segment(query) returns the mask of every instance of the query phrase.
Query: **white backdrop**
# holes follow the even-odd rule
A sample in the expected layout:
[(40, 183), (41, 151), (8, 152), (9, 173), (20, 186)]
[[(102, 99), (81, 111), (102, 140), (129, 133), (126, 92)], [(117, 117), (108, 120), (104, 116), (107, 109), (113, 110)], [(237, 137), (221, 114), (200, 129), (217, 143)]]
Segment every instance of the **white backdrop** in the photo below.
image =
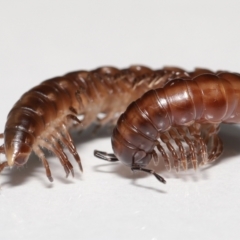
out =
[[(76, 178), (65, 179), (63, 171), (55, 156), (49, 156), (53, 176), (55, 180), (53, 184), (49, 183), (39, 160), (33, 155), (26, 166), (20, 169), (4, 170), (0, 177), (1, 186), (0, 195), (0, 239), (139, 239), (157, 240), (162, 239), (239, 239), (240, 205), (240, 182), (238, 174), (240, 167), (239, 155), (240, 129), (236, 126), (224, 126), (221, 133), (225, 148), (224, 153), (215, 164), (195, 173), (191, 170), (185, 173), (176, 174), (160, 168), (157, 171), (167, 179), (167, 185), (160, 184), (153, 177), (142, 174), (132, 174), (130, 170), (122, 165), (105, 163), (93, 157), (93, 150), (97, 148), (111, 152), (110, 136), (95, 138), (85, 132), (76, 143), (83, 162), (84, 174), (78, 173), (76, 164)], [(1, 108), (0, 128), (2, 132), (8, 112), (16, 101), (23, 93), (43, 80), (77, 69), (91, 69), (103, 65), (113, 65), (120, 68), (139, 63), (155, 68), (160, 68), (165, 65), (175, 65), (191, 70), (196, 66), (209, 68), (213, 70), (222, 70), (239, 71), (240, 55), (240, 1), (215, 1), (211, 0), (193, 1), (189, 0), (175, 1), (153, 1), (134, 0), (110, 1), (50, 0), (34, 1), (0, 0), (0, 66)]]

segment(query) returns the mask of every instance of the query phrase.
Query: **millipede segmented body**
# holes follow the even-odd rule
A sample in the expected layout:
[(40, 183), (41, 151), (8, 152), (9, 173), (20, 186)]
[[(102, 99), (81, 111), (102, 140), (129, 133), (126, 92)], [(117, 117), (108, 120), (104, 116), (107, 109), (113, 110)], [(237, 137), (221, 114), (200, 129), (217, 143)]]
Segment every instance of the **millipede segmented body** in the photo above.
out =
[(0, 164), (0, 171), (6, 166), (23, 166), (27, 161), (32, 150), (39, 157), (45, 168), (49, 181), (53, 180), (48, 161), (45, 157), (43, 149), (48, 149), (58, 157), (67, 175), (74, 174), (73, 167), (64, 151), (63, 146), (67, 147), (82, 170), (81, 161), (69, 132), (69, 128), (74, 127), (82, 129), (95, 122), (100, 126), (107, 124), (116, 125), (113, 131), (112, 142), (114, 154), (109, 154), (95, 150), (95, 156), (112, 161), (119, 160), (130, 166), (132, 170), (139, 170), (154, 174), (163, 183), (164, 179), (151, 170), (145, 168), (152, 158), (157, 165), (160, 152), (166, 167), (170, 170), (172, 158), (174, 167), (178, 170), (182, 167), (186, 170), (189, 160), (196, 169), (199, 161), (204, 164), (215, 160), (222, 152), (222, 144), (217, 134), (221, 122), (235, 123), (240, 121), (240, 108), (239, 104), (240, 92), (240, 75), (224, 72), (214, 73), (205, 69), (197, 69), (193, 72), (187, 72), (181, 68), (170, 67), (155, 71), (143, 66), (137, 66), (122, 70), (112, 67), (102, 67), (92, 71), (77, 71), (45, 81), (24, 94), (9, 112), (3, 135), (4, 143), (0, 148), (0, 152), (6, 154), (6, 161)]
[(164, 179), (153, 171), (145, 168), (152, 159), (157, 166), (160, 157), (162, 158), (167, 169), (170, 170), (172, 163), (176, 170), (182, 169), (186, 170), (190, 161), (194, 169), (197, 169), (199, 161), (201, 165), (214, 161), (223, 152), (223, 146), (218, 134), (220, 123), (238, 123), (240, 120), (240, 75), (232, 73), (224, 72), (210, 73), (203, 70), (199, 75), (198, 71), (188, 74), (188, 76), (179, 77), (167, 83), (161, 88), (151, 90), (147, 92), (141, 97), (129, 105), (127, 109), (120, 117), (113, 131), (112, 140), (112, 145), (114, 154), (109, 154), (99, 151), (95, 151), (95, 156), (111, 161), (115, 161), (119, 160), (130, 167), (133, 170), (144, 171), (153, 174), (160, 181), (165, 183)]
[[(47, 149), (54, 153), (59, 159), (67, 175), (71, 172), (73, 175), (73, 167), (63, 149), (63, 145), (67, 147), (72, 154), (82, 170), (81, 161), (68, 130), (71, 127), (86, 128), (95, 121), (100, 126), (107, 123), (114, 125), (118, 117), (126, 108), (130, 103), (140, 97), (146, 91), (153, 88), (161, 87), (167, 82), (178, 75), (186, 75), (185, 71), (177, 68), (168, 68), (155, 71), (143, 66), (133, 66), (129, 68), (121, 70), (113, 67), (102, 67), (92, 71), (77, 71), (45, 81), (23, 94), (10, 111), (7, 118), (4, 133), (1, 135), (4, 139), (4, 143), (0, 148), (0, 152), (5, 154), (7, 160), (0, 165), (0, 172), (4, 167), (11, 166), (23, 166), (28, 160), (29, 156), (32, 151), (40, 158), (46, 170), (46, 174), (51, 182), (53, 180), (48, 162), (44, 155), (43, 148)], [(79, 120), (78, 116), (84, 119)]]

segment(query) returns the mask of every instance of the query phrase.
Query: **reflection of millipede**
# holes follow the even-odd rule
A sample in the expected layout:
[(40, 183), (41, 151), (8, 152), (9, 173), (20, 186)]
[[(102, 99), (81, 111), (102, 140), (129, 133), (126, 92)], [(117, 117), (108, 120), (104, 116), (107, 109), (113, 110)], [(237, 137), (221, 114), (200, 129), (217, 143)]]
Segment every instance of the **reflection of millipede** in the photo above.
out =
[(46, 174), (51, 182), (52, 180), (49, 164), (44, 155), (43, 148), (50, 150), (58, 157), (67, 175), (71, 172), (73, 174), (73, 167), (63, 149), (64, 144), (72, 154), (82, 170), (81, 161), (71, 137), (68, 132), (69, 127), (86, 128), (95, 121), (100, 126), (107, 124), (115, 124), (119, 115), (129, 106), (126, 112), (122, 114), (114, 131), (112, 139), (114, 154), (107, 154), (95, 150), (96, 155), (109, 160), (119, 159), (130, 166), (132, 170), (140, 170), (154, 174), (161, 181), (165, 181), (151, 170), (145, 168), (152, 158), (157, 163), (157, 148), (161, 154), (168, 169), (171, 165), (170, 158), (172, 158), (175, 169), (187, 168), (187, 161), (190, 160), (195, 168), (197, 167), (198, 159), (205, 163), (215, 159), (222, 153), (222, 144), (217, 135), (218, 127), (221, 122), (238, 122), (239, 108), (238, 104), (240, 84), (240, 79), (238, 74), (222, 73), (214, 74), (207, 70), (198, 69), (190, 73), (178, 68), (166, 68), (155, 71), (143, 66), (133, 66), (127, 69), (121, 70), (111, 67), (104, 67), (91, 71), (80, 71), (71, 73), (45, 81), (24, 94), (9, 112), (4, 132), (1, 136), (4, 138), (4, 143), (0, 148), (0, 152), (6, 155), (7, 161), (0, 164), (0, 171), (7, 166), (21, 166), (26, 163), (32, 150), (40, 158), (46, 170)]

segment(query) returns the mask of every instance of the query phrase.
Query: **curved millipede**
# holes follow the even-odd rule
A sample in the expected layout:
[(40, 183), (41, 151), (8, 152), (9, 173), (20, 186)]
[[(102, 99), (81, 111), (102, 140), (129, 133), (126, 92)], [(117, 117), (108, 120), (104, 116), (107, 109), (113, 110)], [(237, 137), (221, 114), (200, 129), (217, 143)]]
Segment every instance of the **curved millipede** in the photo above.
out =
[(152, 159), (157, 166), (160, 156), (163, 160), (166, 168), (170, 170), (172, 164), (177, 171), (181, 169), (187, 170), (189, 162), (192, 163), (193, 168), (197, 169), (199, 161), (201, 165), (214, 161), (223, 152), (223, 146), (218, 134), (220, 123), (240, 123), (240, 74), (226, 72), (208, 73), (204, 71), (191, 73), (186, 76), (178, 77), (167, 83), (161, 88), (149, 90), (141, 97), (129, 105), (127, 109), (119, 118), (116, 126), (113, 131), (112, 140), (112, 145), (114, 154), (109, 154), (95, 150), (94, 155), (108, 161), (120, 161), (127, 165), (134, 171), (142, 171), (153, 174), (160, 181), (165, 183), (164, 179), (152, 170), (145, 168)]
[(203, 164), (210, 162), (217, 158), (222, 153), (222, 144), (217, 134), (220, 122), (238, 122), (239, 108), (238, 103), (240, 87), (240, 75), (228, 73), (214, 73), (205, 69), (197, 69), (193, 72), (187, 72), (183, 69), (171, 67), (158, 70), (154, 70), (138, 65), (122, 70), (112, 67), (102, 67), (92, 71), (77, 71), (45, 81), (23, 94), (8, 114), (4, 132), (1, 136), (4, 140), (4, 144), (0, 147), (0, 152), (6, 155), (6, 161), (0, 164), (0, 172), (7, 166), (22, 166), (28, 161), (29, 155), (33, 150), (42, 162), (49, 180), (53, 181), (48, 161), (45, 157), (43, 149), (48, 149), (57, 156), (67, 175), (74, 174), (73, 167), (64, 150), (64, 146), (70, 151), (82, 171), (81, 161), (68, 129), (72, 127), (79, 129), (87, 128), (91, 124), (95, 122), (100, 126), (107, 124), (114, 125), (118, 122), (113, 132), (112, 141), (114, 154), (109, 154), (95, 150), (95, 156), (112, 161), (121, 160), (135, 170), (143, 171), (154, 174), (156, 178), (162, 182), (166, 181), (153, 171), (145, 168), (152, 158), (157, 165), (160, 153), (168, 170), (171, 166), (171, 159), (176, 170), (182, 168), (187, 169), (188, 162), (191, 162), (196, 169), (200, 158)]
[[(184, 70), (177, 68), (167, 68), (155, 71), (143, 66), (131, 66), (130, 68), (121, 70), (113, 67), (102, 67), (92, 71), (78, 71), (67, 74), (63, 76), (50, 79), (31, 89), (20, 98), (9, 112), (4, 132), (0, 136), (4, 138), (4, 143), (0, 148), (0, 153), (6, 154), (6, 161), (0, 164), (0, 172), (5, 167), (20, 166), (24, 165), (28, 160), (29, 156), (32, 151), (40, 158), (46, 170), (46, 174), (50, 181), (53, 181), (52, 176), (48, 162), (44, 155), (43, 148), (48, 149), (57, 156), (65, 171), (67, 176), (71, 173), (74, 174), (73, 167), (63, 149), (63, 146), (67, 147), (77, 162), (82, 171), (81, 161), (71, 137), (68, 131), (69, 127), (86, 128), (95, 121), (100, 126), (106, 124), (115, 124), (118, 117), (126, 108), (130, 103), (138, 98), (149, 89), (161, 87), (167, 82), (177, 76), (185, 76), (186, 74)], [(79, 120), (78, 116), (84, 119)]]

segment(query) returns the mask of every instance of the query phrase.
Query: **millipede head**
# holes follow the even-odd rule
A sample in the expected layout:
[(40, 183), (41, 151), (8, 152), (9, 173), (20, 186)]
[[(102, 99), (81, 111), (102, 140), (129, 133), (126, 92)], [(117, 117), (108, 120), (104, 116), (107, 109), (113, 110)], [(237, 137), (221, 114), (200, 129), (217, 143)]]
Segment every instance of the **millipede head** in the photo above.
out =
[(4, 149), (8, 164), (9, 167), (16, 166), (23, 166), (27, 162), (32, 151), (33, 135), (26, 132), (20, 132), (20, 134), (17, 127), (13, 128), (5, 129), (4, 134)]
[[(111, 153), (103, 152), (98, 150), (94, 150), (94, 156), (103, 160), (109, 161), (110, 162), (114, 162), (119, 161), (115, 155)], [(153, 170), (140, 167), (142, 166), (131, 166), (131, 170), (134, 171), (140, 171), (145, 172), (151, 174), (155, 176), (157, 180), (165, 184), (166, 182), (166, 180), (162, 177), (153, 171)]]
[(18, 166), (23, 166), (27, 162), (30, 155), (32, 151), (32, 148), (27, 144), (25, 143), (13, 142), (9, 145), (5, 143), (5, 151), (8, 164), (10, 167), (15, 165)]

